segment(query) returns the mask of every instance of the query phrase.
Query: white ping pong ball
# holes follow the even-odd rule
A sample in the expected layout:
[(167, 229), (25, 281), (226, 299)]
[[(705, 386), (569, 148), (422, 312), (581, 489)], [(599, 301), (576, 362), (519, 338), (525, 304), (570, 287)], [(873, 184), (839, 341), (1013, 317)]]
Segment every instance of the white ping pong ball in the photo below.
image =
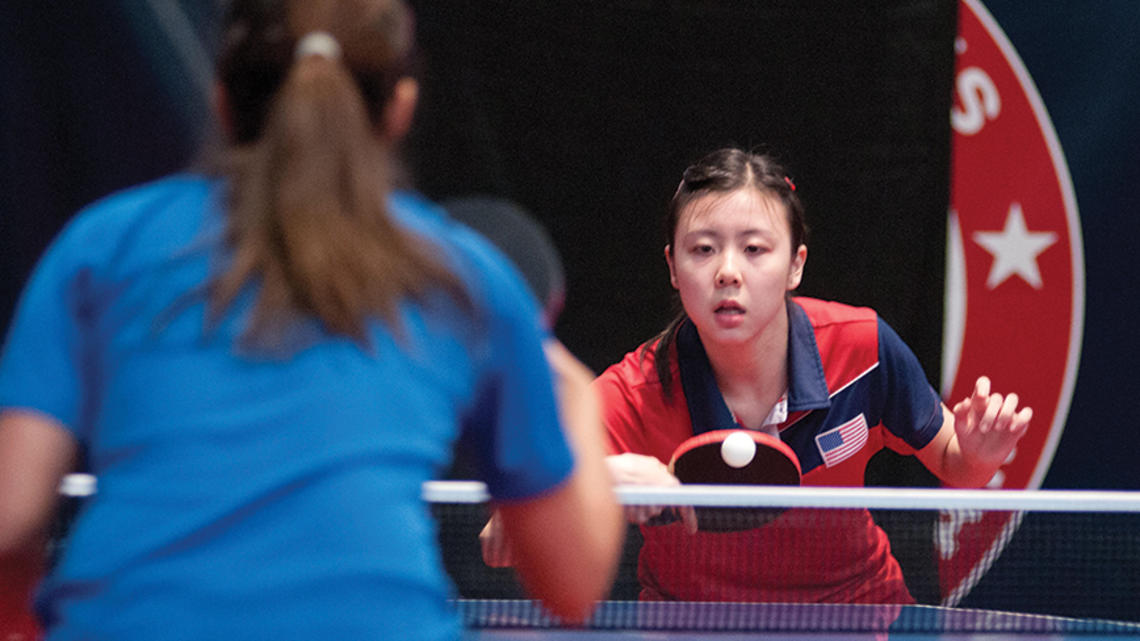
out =
[(741, 468), (747, 465), (753, 460), (756, 450), (756, 445), (750, 435), (741, 431), (737, 431), (730, 434), (721, 442), (721, 457), (726, 464), (734, 468)]

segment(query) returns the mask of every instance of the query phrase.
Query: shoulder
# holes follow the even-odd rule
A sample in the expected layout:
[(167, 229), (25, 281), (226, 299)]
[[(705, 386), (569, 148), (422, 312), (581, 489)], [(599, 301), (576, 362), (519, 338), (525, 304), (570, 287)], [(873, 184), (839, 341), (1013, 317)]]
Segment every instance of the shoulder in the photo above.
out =
[(81, 209), (64, 227), (53, 243), (57, 251), (82, 250), (116, 256), (123, 252), (122, 244), (134, 240), (136, 245), (147, 246), (183, 242), (199, 230), (208, 201), (219, 193), (219, 181), (191, 174), (178, 174), (116, 192), (102, 198)]
[(401, 223), (414, 227), (437, 227), (444, 226), (449, 222), (446, 214), (441, 207), (413, 191), (400, 190), (392, 192), (389, 196), (388, 202), (393, 214)]
[(879, 316), (872, 308), (848, 306), (843, 303), (805, 298), (793, 299), (804, 313), (811, 327), (816, 349), (819, 350), (820, 361), (831, 390), (838, 389), (879, 364)]
[(601, 403), (603, 420), (607, 434), (610, 454), (629, 452), (654, 456), (663, 461), (668, 461), (675, 446), (692, 434), (692, 426), (679, 376), (674, 347), (670, 365), (671, 393), (668, 397), (657, 376), (653, 351), (643, 348), (654, 345), (652, 341), (625, 355), (622, 360), (610, 366), (595, 380), (594, 387)]
[[(620, 385), (633, 388), (646, 386), (659, 385), (655, 368), (656, 359), (653, 350), (655, 340), (644, 344), (624, 355), (621, 360), (609, 366), (598, 376), (597, 381)], [(672, 369), (677, 368), (674, 361)]]
[(528, 300), (532, 299), (520, 275), (509, 259), (488, 240), (477, 232), (451, 218), (443, 208), (414, 192), (397, 190), (390, 195), (389, 200), (393, 216), (399, 225), (429, 243), (436, 245), (437, 256), (448, 264), (473, 292), (483, 291), (493, 296), (498, 290), (510, 296), (522, 296)]
[(802, 308), (814, 328), (844, 327), (857, 328), (865, 324), (873, 326), (877, 323), (878, 315), (873, 309), (866, 307), (858, 307), (836, 302), (804, 297), (796, 297), (792, 300)]
[(827, 342), (838, 342), (842, 343), (864, 339), (873, 339), (877, 341), (878, 328), (880, 320), (876, 312), (869, 307), (858, 307), (832, 301), (798, 297), (793, 300), (803, 312), (822, 349)]
[(81, 234), (115, 233), (138, 222), (148, 220), (152, 214), (161, 211), (183, 210), (193, 212), (201, 211), (203, 204), (217, 188), (221, 182), (206, 177), (192, 174), (177, 174), (116, 192), (97, 200), (79, 211), (66, 228), (70, 233)]
[(546, 329), (542, 326), (539, 306), (515, 266), (489, 241), (471, 229), (451, 219), (441, 207), (412, 192), (400, 191), (391, 194), (389, 201), (392, 217), (400, 227), (428, 245), (428, 251), (460, 280), (475, 309), (479, 333), (500, 346), (528, 340), (532, 337), (545, 337)]
[(838, 351), (856, 351), (867, 352), (870, 358), (877, 352), (880, 319), (873, 309), (865, 307), (857, 307), (831, 301), (798, 297), (793, 300), (803, 311), (812, 329), (821, 356), (825, 357)]
[[(656, 360), (653, 348), (657, 344), (655, 340), (644, 343), (636, 349), (624, 355), (622, 359), (606, 368), (595, 380), (594, 386), (606, 407), (611, 408), (616, 405), (625, 404), (641, 407), (665, 403), (664, 390), (660, 382), (656, 369)], [(670, 360), (670, 375), (674, 380), (673, 389), (677, 395), (681, 393), (674, 347), (674, 355)]]
[(199, 233), (210, 200), (219, 194), (220, 181), (192, 174), (178, 174), (116, 192), (95, 201), (75, 214), (55, 237), (39, 263), (41, 268), (71, 270), (91, 268), (97, 271), (114, 270), (145, 261), (147, 255), (165, 255), (171, 248), (185, 245)]
[(459, 270), (473, 269), (495, 273), (502, 270), (513, 271), (510, 261), (487, 239), (470, 228), (452, 219), (442, 207), (413, 192), (399, 191), (391, 193), (389, 200), (393, 216), (397, 223), (406, 230), (421, 237), (425, 241), (436, 244), (442, 253), (438, 256), (446, 261), (463, 263), (452, 266)]

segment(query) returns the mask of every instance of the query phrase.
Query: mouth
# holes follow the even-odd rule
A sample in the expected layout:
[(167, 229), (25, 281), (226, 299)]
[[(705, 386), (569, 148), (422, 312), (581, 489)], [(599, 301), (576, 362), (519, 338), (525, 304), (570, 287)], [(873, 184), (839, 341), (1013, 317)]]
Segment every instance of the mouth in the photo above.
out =
[(741, 315), (745, 313), (745, 307), (734, 301), (723, 301), (715, 307), (714, 312), (719, 315), (721, 314), (730, 315)]

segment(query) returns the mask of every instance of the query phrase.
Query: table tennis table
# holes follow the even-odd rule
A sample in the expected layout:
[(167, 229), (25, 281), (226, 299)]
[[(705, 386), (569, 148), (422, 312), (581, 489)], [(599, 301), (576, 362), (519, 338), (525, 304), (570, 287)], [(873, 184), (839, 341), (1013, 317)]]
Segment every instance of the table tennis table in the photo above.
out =
[(1140, 638), (1140, 623), (921, 605), (719, 603), (608, 601), (600, 603), (590, 620), (576, 628), (563, 627), (531, 600), (462, 600), (457, 602), (465, 627), (465, 641), (727, 641), (765, 639), (804, 641), (835, 639), (842, 641), (884, 640), (903, 641), (965, 640), (1062, 641)]

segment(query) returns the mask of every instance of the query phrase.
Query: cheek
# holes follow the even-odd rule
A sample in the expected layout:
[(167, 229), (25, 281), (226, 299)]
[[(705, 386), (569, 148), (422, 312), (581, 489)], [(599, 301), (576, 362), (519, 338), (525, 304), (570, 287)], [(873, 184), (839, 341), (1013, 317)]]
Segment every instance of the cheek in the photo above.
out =
[(671, 279), (675, 288), (687, 287), (691, 287), (696, 283), (700, 277), (700, 272), (691, 262), (683, 258), (681, 260), (673, 262), (670, 269)]
[(674, 289), (683, 294), (689, 289), (689, 282), (686, 278), (684, 273), (678, 272), (675, 270), (671, 272), (671, 283)]

